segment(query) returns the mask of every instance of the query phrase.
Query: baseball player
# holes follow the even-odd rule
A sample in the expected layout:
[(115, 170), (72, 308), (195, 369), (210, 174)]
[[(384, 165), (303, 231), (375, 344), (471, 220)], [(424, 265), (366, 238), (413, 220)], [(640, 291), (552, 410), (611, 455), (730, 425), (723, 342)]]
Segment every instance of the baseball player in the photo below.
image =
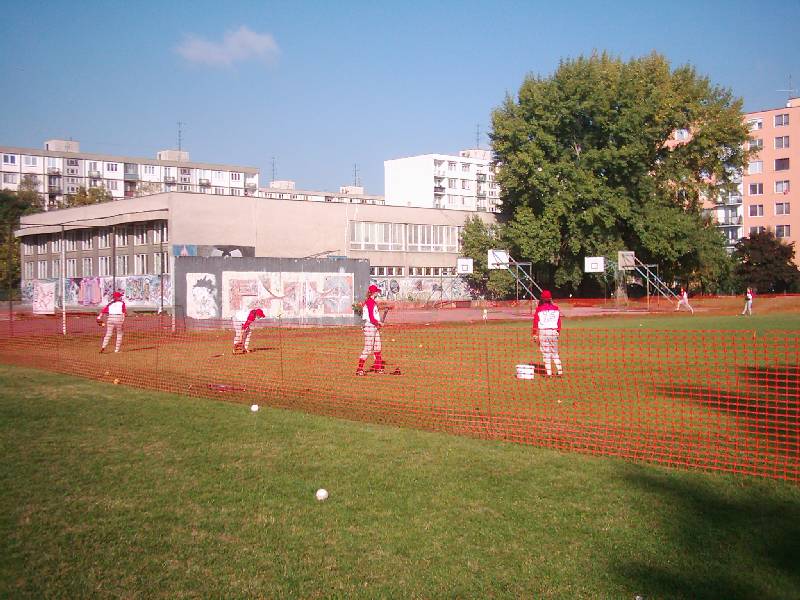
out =
[(233, 354), (240, 352), (244, 354), (249, 352), (249, 344), (252, 332), (251, 325), (258, 318), (265, 318), (264, 312), (259, 308), (250, 310), (244, 309), (236, 312), (232, 320), (235, 333), (234, 340)]
[(548, 377), (552, 376), (552, 368), (551, 361), (555, 365), (557, 376), (563, 376), (563, 370), (559, 352), (559, 340), (561, 325), (561, 314), (559, 308), (552, 301), (552, 296), (550, 290), (543, 290), (534, 315), (533, 326), (533, 342), (538, 340), (540, 350), (544, 360), (546, 373)]
[(749, 286), (746, 290), (745, 300), (746, 299), (744, 308), (741, 314), (751, 316), (752, 314), (752, 310), (753, 294), (752, 290)]
[(382, 326), (377, 304), (373, 297), (379, 293), (381, 289), (374, 285), (370, 285), (366, 297), (362, 310), (363, 329), (364, 337), (364, 346), (361, 354), (359, 357), (356, 375), (361, 376), (365, 375), (364, 368), (365, 361), (370, 353), (374, 353), (374, 361), (373, 370), (378, 373), (385, 373), (384, 365), (381, 354), (381, 345), (380, 330)]
[(679, 311), (682, 306), (684, 306), (693, 313), (694, 312), (692, 307), (689, 303), (688, 297), (688, 293), (685, 288), (681, 287), (679, 297), (679, 301), (676, 307), (675, 311)]
[(122, 299), (122, 292), (115, 291), (111, 302), (105, 306), (98, 315), (97, 319), (98, 325), (102, 326), (103, 315), (107, 315), (106, 324), (106, 332), (101, 346), (100, 353), (104, 352), (115, 330), (116, 330), (116, 335), (115, 354), (120, 351), (123, 335), (123, 326), (126, 315), (126, 307), (125, 303)]

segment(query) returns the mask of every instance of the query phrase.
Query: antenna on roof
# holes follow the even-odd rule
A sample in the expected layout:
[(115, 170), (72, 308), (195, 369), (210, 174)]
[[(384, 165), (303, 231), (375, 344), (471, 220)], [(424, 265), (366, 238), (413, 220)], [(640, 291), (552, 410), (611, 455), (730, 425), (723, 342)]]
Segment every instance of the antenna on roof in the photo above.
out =
[(178, 151), (180, 152), (182, 149), (182, 127), (186, 124), (178, 120), (177, 125), (177, 139)]
[(797, 89), (792, 87), (792, 76), (790, 73), (788, 76), (788, 89), (784, 89), (778, 90), (775, 91), (782, 92), (787, 92), (788, 94), (788, 101), (790, 101), (793, 97), (792, 93), (797, 93)]
[(353, 185), (356, 186), (360, 186), (359, 171), (357, 163), (354, 163), (353, 170)]
[(480, 123), (476, 124), (476, 149), (480, 149)]
[(277, 177), (276, 157), (274, 155), (272, 158), (272, 181), (275, 181)]

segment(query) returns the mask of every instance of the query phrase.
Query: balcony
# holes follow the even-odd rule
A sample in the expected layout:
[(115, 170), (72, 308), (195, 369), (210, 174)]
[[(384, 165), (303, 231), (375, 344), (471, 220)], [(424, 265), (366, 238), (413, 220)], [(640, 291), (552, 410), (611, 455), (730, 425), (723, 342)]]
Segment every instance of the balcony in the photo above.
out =
[(434, 186), (434, 193), (437, 194), (444, 194), (446, 190), (446, 188), (441, 186)]
[(211, 183), (209, 179), (206, 179), (203, 178), (199, 179), (199, 185), (202, 187), (210, 187)]
[(245, 184), (245, 188), (249, 190), (256, 190), (257, 188), (257, 184), (252, 182), (249, 182)]
[(127, 170), (124, 174), (124, 180), (127, 181), (138, 181), (139, 177), (137, 172), (127, 172)]
[(485, 182), (486, 180), (486, 175), (481, 173), (478, 173), (476, 176), (478, 182)]
[(98, 171), (94, 170), (90, 170), (87, 175), (91, 178), (97, 179), (101, 178), (101, 173)]
[(48, 175), (54, 175), (56, 176), (61, 175), (61, 169), (56, 167), (48, 167), (47, 171)]
[(484, 200), (487, 196), (487, 193), (484, 191), (478, 191), (476, 194), (478, 198), (483, 198)]
[(172, 184), (176, 183), (176, 178), (173, 176), (164, 176), (164, 182), (168, 184)]
[(48, 188), (48, 193), (51, 194), (60, 194), (62, 193), (62, 189), (60, 185), (49, 185)]

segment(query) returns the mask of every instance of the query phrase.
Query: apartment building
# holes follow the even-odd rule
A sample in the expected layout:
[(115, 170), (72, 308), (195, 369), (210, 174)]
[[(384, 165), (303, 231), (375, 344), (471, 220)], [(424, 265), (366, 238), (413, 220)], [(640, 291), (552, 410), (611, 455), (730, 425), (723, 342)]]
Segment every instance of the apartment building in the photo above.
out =
[[(746, 237), (758, 231), (771, 230), (780, 241), (797, 242), (800, 238), (800, 162), (800, 98), (791, 98), (784, 107), (747, 113), (745, 118), (750, 131), (750, 148), (758, 152), (751, 160), (742, 176), (742, 235)], [(795, 261), (800, 265), (800, 257), (796, 256)]]
[(115, 200), (163, 192), (188, 192), (232, 196), (255, 195), (258, 189), (259, 172), (257, 168), (205, 163), (191, 162), (186, 151), (166, 150), (158, 152), (155, 159), (135, 158), (102, 154), (83, 153), (77, 140), (46, 140), (43, 150), (1, 146), (2, 162), (0, 166), (2, 189), (17, 190), (24, 181), (41, 195), (46, 209), (58, 208), (63, 205), (66, 195), (75, 194), (79, 188), (104, 188)]
[(385, 205), (445, 209), (467, 211), (500, 212), (500, 191), (495, 179), (495, 168), (493, 164), (491, 151), (480, 149), (461, 150), (457, 156), (442, 154), (429, 154), (384, 161), (385, 185)]
[(296, 188), (296, 182), (291, 180), (272, 180), (267, 187), (260, 188), (258, 195), (265, 198), (273, 199), (319, 202), (331, 202), (353, 204), (364, 204), (385, 205), (385, 200), (384, 196), (366, 194), (363, 186), (341, 186), (338, 193), (322, 191), (305, 190)]
[[(174, 304), (186, 305), (188, 298), (174, 298), (172, 275), (181, 257), (222, 257), (307, 259), (324, 257), (368, 260), (371, 280), (382, 288), (387, 299), (427, 301), (470, 298), (469, 287), (456, 270), (462, 228), (471, 212), (335, 202), (299, 202), (288, 199), (265, 199), (251, 196), (224, 196), (173, 192), (133, 198), (125, 202), (110, 202), (24, 216), (16, 233), (21, 243), (23, 302), (32, 302), (37, 282), (58, 282), (64, 272), (67, 306), (98, 307), (116, 288), (125, 290), (126, 302), (133, 308), (154, 309)], [(495, 223), (495, 216), (487, 213), (479, 215), (488, 224)]]

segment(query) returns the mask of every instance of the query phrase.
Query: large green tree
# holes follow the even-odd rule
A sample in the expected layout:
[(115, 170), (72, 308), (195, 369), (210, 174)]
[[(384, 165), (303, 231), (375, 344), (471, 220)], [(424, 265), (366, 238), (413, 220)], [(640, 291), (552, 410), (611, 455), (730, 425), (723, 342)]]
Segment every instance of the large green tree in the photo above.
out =
[[(665, 277), (691, 277), (712, 280), (728, 268), (724, 242), (711, 222), (701, 216), (702, 199), (718, 193), (718, 187), (732, 187), (734, 176), (745, 165), (747, 130), (742, 121), (741, 101), (685, 65), (673, 70), (665, 57), (655, 54), (625, 62), (604, 53), (562, 62), (552, 77), (526, 77), (515, 99), (509, 96), (493, 114), (492, 144), (499, 167), (497, 178), (503, 190), (502, 218), (507, 222), (507, 237), (520, 257), (547, 267), (556, 286), (577, 287), (583, 277), (583, 257), (598, 255), (616, 257), (616, 250), (632, 249), (644, 263), (658, 263)], [(686, 132), (685, 139), (675, 140), (675, 132)]]
[(90, 205), (95, 204), (112, 201), (114, 196), (105, 188), (95, 187), (87, 188), (80, 186), (75, 194), (67, 195), (64, 202), (65, 207), (70, 207)]
[(794, 262), (795, 252), (794, 243), (784, 243), (780, 240), (770, 231), (764, 231), (742, 239), (737, 243), (734, 253), (737, 263), (735, 269), (735, 274), (741, 290), (749, 286), (762, 293), (775, 292), (796, 291), (800, 285), (800, 272)]
[(18, 228), (21, 216), (42, 211), (40, 194), (23, 187), (19, 192), (0, 190), (0, 289), (2, 298), (7, 298), (9, 294), (19, 287), (20, 277), (20, 252), (18, 239), (13, 235), (13, 231)]
[(488, 250), (493, 249), (503, 249), (507, 247), (507, 243), (501, 237), (501, 229), (496, 225), (488, 225), (476, 215), (467, 219), (461, 233), (461, 251), (463, 255), (473, 259), (473, 273), (466, 277), (473, 289), (482, 295), (494, 298), (501, 298), (512, 293), (514, 289), (514, 279), (507, 270), (488, 270)]

